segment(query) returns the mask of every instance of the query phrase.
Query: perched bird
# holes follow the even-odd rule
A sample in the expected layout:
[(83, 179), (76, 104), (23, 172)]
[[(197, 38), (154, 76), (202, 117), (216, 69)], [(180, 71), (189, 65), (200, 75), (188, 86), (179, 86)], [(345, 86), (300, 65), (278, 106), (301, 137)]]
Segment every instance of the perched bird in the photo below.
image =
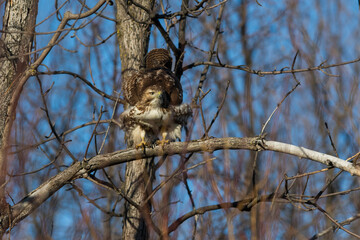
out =
[(188, 120), (192, 115), (192, 111), (190, 105), (186, 104), (182, 104), (183, 96), (182, 87), (179, 80), (171, 71), (172, 59), (169, 52), (165, 49), (154, 49), (148, 53), (145, 59), (146, 65), (145, 69), (128, 74), (129, 77), (124, 79), (122, 86), (125, 100), (129, 103), (130, 107), (123, 112), (120, 116), (121, 127), (125, 130), (125, 138), (128, 146), (139, 147), (152, 145), (157, 142), (159, 136), (163, 137), (158, 143), (162, 145), (170, 141), (181, 140), (181, 130), (186, 124)]
[(147, 87), (154, 85), (158, 85), (162, 87), (164, 91), (166, 91), (170, 98), (169, 105), (178, 105), (182, 103), (183, 97), (183, 92), (181, 84), (178, 78), (172, 73), (171, 69), (172, 59), (169, 52), (165, 49), (154, 49), (147, 54), (145, 58), (146, 64), (145, 69), (138, 71), (132, 71), (127, 78), (123, 79), (122, 88), (125, 100), (132, 106), (136, 105), (136, 103), (140, 101), (141, 95)]
[[(126, 133), (126, 140), (128, 145), (138, 148), (144, 146), (150, 146), (155, 143), (163, 145), (171, 141), (181, 140), (181, 129), (186, 126), (188, 120), (192, 115), (192, 110), (189, 104), (169, 105), (169, 98), (167, 93), (161, 87), (154, 85), (147, 88), (144, 92), (140, 100), (136, 105), (129, 108), (120, 115), (120, 122), (122, 127)], [(156, 141), (160, 135), (162, 140)]]

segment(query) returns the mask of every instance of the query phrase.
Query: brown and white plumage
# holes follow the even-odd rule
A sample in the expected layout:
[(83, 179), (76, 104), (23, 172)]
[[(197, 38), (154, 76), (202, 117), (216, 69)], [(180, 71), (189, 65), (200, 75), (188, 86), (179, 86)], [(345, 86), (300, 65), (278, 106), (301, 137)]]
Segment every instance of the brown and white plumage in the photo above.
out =
[(146, 69), (163, 68), (170, 70), (171, 70), (172, 64), (172, 59), (168, 50), (159, 48), (161, 49), (154, 49), (149, 52), (146, 56), (145, 59), (146, 65)]
[(146, 89), (140, 101), (134, 106), (129, 108), (120, 115), (120, 120), (122, 127), (126, 132), (126, 139), (128, 144), (140, 147), (142, 144), (147, 145), (151, 145), (155, 143), (157, 139), (161, 136), (160, 144), (171, 141), (181, 140), (181, 130), (183, 126), (186, 126), (188, 120), (192, 115), (191, 107), (187, 104), (173, 105), (169, 105), (167, 93), (161, 89), (161, 87), (155, 85)]
[(179, 80), (171, 71), (172, 60), (169, 52), (165, 49), (154, 49), (148, 53), (145, 59), (146, 63), (146, 69), (138, 71), (132, 71), (123, 81), (122, 88), (125, 100), (129, 103), (130, 107), (120, 115), (120, 121), (125, 132), (125, 136), (128, 146), (137, 146), (153, 144), (160, 135), (162, 136), (162, 144), (168, 141), (174, 141), (181, 138), (181, 128), (186, 125), (187, 120), (192, 116), (192, 110), (188, 104), (182, 104), (183, 94), (182, 87)]
[(138, 71), (131, 71), (123, 81), (122, 86), (122, 91), (123, 91), (125, 100), (132, 106), (133, 106), (140, 101), (141, 95), (149, 86), (155, 85), (162, 86), (163, 90), (170, 96), (170, 105), (178, 105), (182, 103), (183, 93), (182, 87), (180, 82), (178, 78), (171, 72), (172, 59), (169, 52), (165, 49), (155, 49), (150, 51), (145, 58), (146, 64), (145, 69)]
[(169, 104), (174, 105), (178, 105), (182, 103), (183, 92), (181, 85), (179, 81), (173, 73), (169, 70), (161, 68), (156, 69), (146, 69), (133, 74), (129, 78), (124, 81), (122, 88), (124, 95), (125, 100), (132, 106), (139, 102), (142, 94), (148, 87), (155, 85), (162, 86), (163, 90), (169, 95), (170, 99)]

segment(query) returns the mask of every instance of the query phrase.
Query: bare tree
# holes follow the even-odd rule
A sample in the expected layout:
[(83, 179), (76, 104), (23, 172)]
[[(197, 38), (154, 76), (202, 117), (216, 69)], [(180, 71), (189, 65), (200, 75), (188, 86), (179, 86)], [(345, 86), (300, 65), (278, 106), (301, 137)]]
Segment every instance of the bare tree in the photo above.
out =
[[(12, 1), (1, 2), (2, 25), (0, 73), (0, 143), (1, 147), (0, 164), (0, 220), (2, 236), (19, 239), (29, 236), (39, 239), (147, 239), (170, 238), (215, 239), (282, 238), (286, 239), (349, 238), (359, 238), (360, 232), (357, 226), (360, 211), (358, 204), (360, 170), (357, 163), (359, 156), (359, 61), (357, 41), (359, 33), (357, 2), (348, 3), (332, 0), (276, 1), (243, 0), (239, 1), (188, 1), (102, 0), (94, 1)], [(127, 75), (143, 66), (146, 53), (153, 48), (168, 48), (174, 59), (172, 70), (181, 81), (184, 92), (184, 102), (193, 104), (193, 118), (188, 124), (188, 133), (183, 132), (183, 141), (142, 149), (126, 146), (118, 122), (118, 116), (129, 105), (121, 94), (121, 84)]]

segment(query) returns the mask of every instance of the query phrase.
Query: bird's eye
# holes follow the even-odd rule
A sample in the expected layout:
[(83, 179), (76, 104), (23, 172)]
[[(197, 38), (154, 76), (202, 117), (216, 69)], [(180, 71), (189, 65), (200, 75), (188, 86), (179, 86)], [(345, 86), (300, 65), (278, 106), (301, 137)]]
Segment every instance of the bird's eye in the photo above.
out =
[(150, 91), (150, 95), (154, 95), (156, 93), (154, 91)]

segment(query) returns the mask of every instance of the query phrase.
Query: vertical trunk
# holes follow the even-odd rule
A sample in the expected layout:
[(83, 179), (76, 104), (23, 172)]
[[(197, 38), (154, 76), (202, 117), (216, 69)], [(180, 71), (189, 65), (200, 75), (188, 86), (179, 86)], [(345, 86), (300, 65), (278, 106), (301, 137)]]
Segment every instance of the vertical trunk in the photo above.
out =
[[(130, 71), (128, 70), (139, 70), (140, 66), (144, 64), (144, 57), (147, 52), (150, 34), (150, 25), (144, 22), (150, 21), (148, 13), (131, 3), (132, 1), (117, 0), (117, 18), (118, 22), (117, 27), (117, 31), (120, 50), (120, 54), (122, 70), (122, 79), (126, 78)], [(125, 181), (125, 193), (136, 203), (141, 204), (147, 195), (146, 190), (151, 188), (151, 180), (146, 182), (146, 177), (151, 170), (150, 161), (148, 158), (127, 163)], [(126, 202), (125, 209), (123, 227), (123, 239), (144, 239), (148, 238), (148, 235), (144, 219), (140, 212), (133, 206)], [(135, 2), (148, 9), (152, 9), (154, 1), (150, 0), (138, 0)]]
[(10, 104), (17, 104), (16, 102), (11, 103), (13, 92), (17, 85), (17, 81), (29, 65), (30, 61), (30, 55), (25, 55), (31, 50), (35, 28), (38, 0), (14, 0), (6, 2), (3, 20), (3, 24), (2, 28), (4, 32), (1, 37), (0, 46), (0, 132), (0, 234), (3, 234), (9, 223), (4, 217), (9, 209), (5, 199), (6, 171), (7, 167), (7, 151), (9, 143), (10, 129), (15, 116), (15, 112), (8, 112)]
[[(117, 0), (117, 13), (116, 15), (118, 23), (117, 26), (117, 37), (119, 42), (121, 65), (122, 67), (123, 79), (126, 75), (128, 70), (132, 69), (137, 70), (144, 64), (144, 57), (147, 52), (148, 48), (150, 33), (150, 25), (147, 23), (150, 21), (149, 16), (147, 12), (130, 3), (133, 1)], [(155, 1), (139, 0), (135, 1), (148, 9), (152, 9), (153, 3)]]

